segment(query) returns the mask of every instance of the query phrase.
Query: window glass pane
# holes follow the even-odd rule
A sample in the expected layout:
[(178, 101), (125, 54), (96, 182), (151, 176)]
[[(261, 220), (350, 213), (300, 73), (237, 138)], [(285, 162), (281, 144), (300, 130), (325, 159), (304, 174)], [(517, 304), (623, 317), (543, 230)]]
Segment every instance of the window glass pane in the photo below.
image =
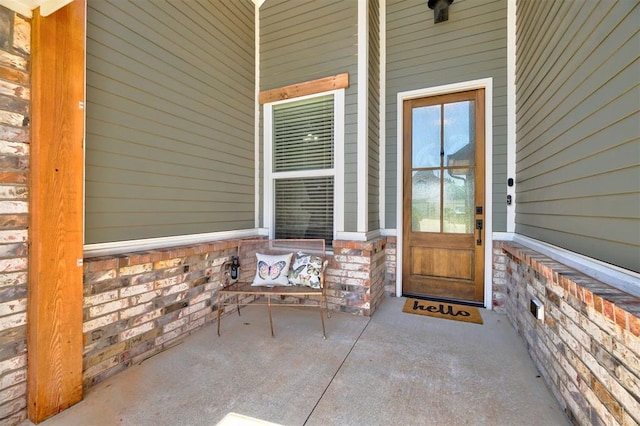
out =
[(296, 171), (333, 168), (334, 106), (333, 94), (273, 106), (273, 172)]
[(445, 171), (444, 188), (444, 232), (451, 233), (473, 233), (474, 207), (473, 203), (475, 186), (474, 177), (474, 169), (467, 168), (463, 169), (452, 169)]
[(412, 230), (415, 232), (440, 232), (440, 171), (436, 170), (430, 171), (414, 171), (412, 174)]
[(472, 166), (475, 162), (475, 123), (473, 122), (475, 115), (475, 105), (473, 101), (464, 101), (444, 105), (444, 152), (446, 156), (446, 162), (445, 166)]
[(441, 120), (440, 105), (414, 108), (412, 114), (412, 168), (418, 168), (439, 167), (441, 147), (440, 139)]
[(275, 181), (275, 238), (322, 238), (326, 240), (328, 245), (332, 245), (333, 235), (333, 213), (334, 181), (333, 177), (312, 178), (279, 179)]

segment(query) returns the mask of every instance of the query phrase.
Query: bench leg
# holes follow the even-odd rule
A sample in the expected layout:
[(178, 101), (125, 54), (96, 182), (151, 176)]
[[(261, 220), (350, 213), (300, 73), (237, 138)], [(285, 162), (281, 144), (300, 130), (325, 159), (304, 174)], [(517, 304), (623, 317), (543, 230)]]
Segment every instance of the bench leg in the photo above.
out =
[(267, 305), (269, 318), (270, 324), (271, 334), (273, 338), (274, 336), (274, 331), (272, 317), (271, 306), (271, 302), (270, 295), (267, 295)]
[(219, 293), (218, 292), (217, 299), (217, 307), (218, 311), (217, 316), (217, 335), (220, 336), (220, 328), (221, 312), (222, 308), (220, 304), (220, 302), (221, 298)]
[(328, 303), (326, 298), (327, 297), (323, 295), (322, 298), (324, 302), (325, 306), (325, 309), (327, 314), (327, 318), (331, 318), (331, 316), (330, 311), (328, 307)]
[(237, 312), (239, 316), (241, 316), (240, 311), (239, 296), (240, 298), (239, 294), (236, 294), (236, 302)]
[(320, 314), (322, 324), (323, 338), (324, 339), (326, 340), (326, 334), (325, 325), (323, 309), (322, 298), (318, 303)]

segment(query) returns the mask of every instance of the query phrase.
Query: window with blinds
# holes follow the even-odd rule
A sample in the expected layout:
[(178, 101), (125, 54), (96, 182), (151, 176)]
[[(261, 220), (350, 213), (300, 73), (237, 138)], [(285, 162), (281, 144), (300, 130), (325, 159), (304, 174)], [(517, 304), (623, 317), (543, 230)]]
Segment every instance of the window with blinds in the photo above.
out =
[(333, 95), (329, 95), (285, 104), (273, 106), (273, 130), (274, 134), (273, 157), (273, 172), (296, 171), (333, 168), (334, 104)]
[(272, 170), (274, 198), (273, 214), (275, 229), (275, 238), (324, 238), (330, 246), (333, 240), (334, 200), (334, 134), (335, 130), (334, 103), (334, 95), (325, 95), (307, 99), (279, 104), (273, 106), (273, 121)]

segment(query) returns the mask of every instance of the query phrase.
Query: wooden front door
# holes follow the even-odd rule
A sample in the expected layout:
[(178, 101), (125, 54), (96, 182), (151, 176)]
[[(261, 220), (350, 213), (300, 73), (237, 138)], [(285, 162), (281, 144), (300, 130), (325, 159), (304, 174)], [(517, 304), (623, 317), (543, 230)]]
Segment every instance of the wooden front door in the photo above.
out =
[(403, 182), (403, 244), (402, 283), (404, 295), (482, 303), (484, 294), (484, 135), (485, 130), (484, 89), (475, 90), (404, 101)]

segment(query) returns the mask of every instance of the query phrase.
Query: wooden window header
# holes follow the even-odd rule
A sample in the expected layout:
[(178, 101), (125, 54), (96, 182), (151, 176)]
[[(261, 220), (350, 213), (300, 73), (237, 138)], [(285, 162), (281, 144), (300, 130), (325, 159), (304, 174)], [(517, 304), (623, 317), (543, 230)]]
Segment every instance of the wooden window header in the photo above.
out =
[(274, 102), (298, 97), (318, 93), (349, 87), (349, 77), (348, 73), (345, 73), (304, 82), (269, 90), (262, 91), (259, 96), (259, 100), (260, 104), (270, 103)]

